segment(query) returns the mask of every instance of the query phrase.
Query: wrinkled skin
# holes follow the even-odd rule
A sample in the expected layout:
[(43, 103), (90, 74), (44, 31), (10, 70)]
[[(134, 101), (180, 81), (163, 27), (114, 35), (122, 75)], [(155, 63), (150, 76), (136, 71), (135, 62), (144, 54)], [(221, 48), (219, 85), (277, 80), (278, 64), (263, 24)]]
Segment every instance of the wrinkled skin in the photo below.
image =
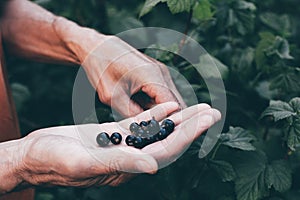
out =
[[(138, 173), (155, 173), (158, 169), (171, 163), (177, 159), (186, 149), (194, 139), (220, 119), (220, 113), (216, 110), (211, 108), (205, 104), (199, 104), (175, 113), (167, 117), (174, 121), (176, 125), (174, 132), (164, 140), (149, 145), (140, 150), (126, 145), (125, 140), (126, 135), (130, 134), (128, 128), (131, 123), (135, 121), (140, 121), (150, 119), (153, 115), (159, 122), (178, 109), (178, 104), (172, 102), (168, 102), (157, 106), (134, 117), (118, 122), (99, 124), (92, 124), (72, 126), (64, 126), (51, 128), (41, 129), (30, 134), (26, 137), (22, 139), (20, 151), (22, 162), (18, 166), (19, 175), (23, 181), (36, 185), (42, 184), (53, 185), (76, 186), (107, 185), (117, 185), (126, 181)], [(95, 139), (98, 133), (104, 131), (111, 133), (117, 131), (123, 135), (123, 139), (121, 145), (110, 145), (107, 147), (99, 147)]]

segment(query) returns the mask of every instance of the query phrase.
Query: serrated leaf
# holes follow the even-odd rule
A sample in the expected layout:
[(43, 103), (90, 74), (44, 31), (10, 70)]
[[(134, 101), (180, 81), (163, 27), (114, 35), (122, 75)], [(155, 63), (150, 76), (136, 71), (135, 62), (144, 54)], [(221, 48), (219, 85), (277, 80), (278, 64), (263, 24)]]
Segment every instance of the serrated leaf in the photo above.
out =
[(225, 80), (228, 75), (228, 71), (229, 73), (228, 67), (216, 58), (208, 54), (204, 54), (199, 57), (199, 63), (193, 66), (200, 72), (200, 74), (205, 78), (218, 78), (221, 76)]
[(194, 8), (193, 11), (193, 17), (199, 20), (207, 20), (212, 18), (213, 17), (213, 13), (211, 8), (211, 4), (210, 4), (209, 0), (202, 0), (196, 3)]
[(256, 9), (256, 7), (254, 3), (246, 1), (237, 1), (237, 8), (242, 9), (253, 11), (257, 10)]
[(273, 46), (276, 50), (276, 53), (280, 58), (285, 59), (292, 59), (294, 58), (290, 55), (289, 44), (287, 40), (281, 37), (277, 36), (274, 42)]
[(288, 36), (290, 34), (291, 30), (291, 22), (288, 16), (289, 15), (278, 15), (274, 13), (268, 12), (267, 12), (260, 15), (260, 20), (265, 24), (276, 31), (284, 36)]
[(237, 174), (237, 177), (235, 181), (235, 189), (237, 197), (237, 200), (255, 200), (260, 199), (268, 194), (268, 190), (267, 186), (265, 182), (265, 172), (267, 161), (266, 155), (262, 152), (257, 152), (253, 151), (251, 152), (244, 152), (235, 157), (235, 162), (233, 165), (235, 170)]
[(146, 0), (143, 7), (140, 12), (139, 16), (141, 17), (145, 15), (151, 11), (158, 3), (162, 2), (166, 2), (168, 0)]
[(275, 190), (279, 192), (284, 192), (290, 189), (292, 182), (291, 168), (290, 167), (287, 162), (288, 161), (282, 160), (276, 160), (278, 161), (274, 161), (269, 165), (267, 166), (266, 173), (266, 182), (268, 186), (268, 188), (274, 187)]
[(281, 120), (294, 115), (296, 114), (293, 109), (288, 103), (281, 101), (277, 101), (272, 100), (270, 103), (269, 107), (262, 113), (261, 117), (269, 116), (273, 116), (275, 121)]
[(189, 12), (193, 7), (195, 3), (195, 0), (167, 0), (167, 4), (171, 12), (174, 14), (186, 11), (187, 12)]
[(299, 73), (297, 72), (287, 71), (289, 72), (284, 72), (280, 74), (279, 74), (272, 79), (271, 80), (270, 89), (274, 90), (275, 89), (280, 89), (287, 92), (291, 91), (291, 92), (295, 91), (296, 92), (300, 90), (299, 77), (300, 79)]
[(289, 129), (288, 134), (288, 139), (287, 144), (290, 149), (294, 151), (296, 150), (296, 146), (297, 148), (300, 144), (300, 120), (299, 118), (295, 118), (291, 126), (289, 126), (288, 131)]
[[(249, 133), (249, 131), (242, 129), (244, 128), (236, 127), (230, 127), (228, 132), (221, 135), (222, 137), (220, 138), (222, 145), (224, 145), (234, 148), (246, 151), (251, 151), (255, 150), (255, 147), (250, 143), (255, 140), (255, 137)], [(222, 138), (227, 138), (225, 139), (222, 142)]]
[(210, 160), (210, 167), (216, 171), (218, 173), (224, 183), (225, 182), (232, 181), (236, 176), (236, 174), (231, 164), (225, 161), (217, 160)]
[(289, 103), (293, 109), (294, 111), (299, 113), (300, 111), (300, 98), (298, 97), (291, 99)]

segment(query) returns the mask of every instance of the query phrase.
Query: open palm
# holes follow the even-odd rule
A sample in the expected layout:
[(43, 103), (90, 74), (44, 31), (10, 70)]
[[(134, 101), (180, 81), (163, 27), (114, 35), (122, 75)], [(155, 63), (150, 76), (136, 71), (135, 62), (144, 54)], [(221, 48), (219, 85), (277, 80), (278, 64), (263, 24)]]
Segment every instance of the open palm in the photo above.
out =
[[(220, 119), (220, 113), (216, 110), (211, 108), (206, 104), (201, 104), (190, 107), (178, 112), (178, 105), (173, 102), (168, 102), (159, 105), (134, 117), (118, 122), (95, 124), (64, 126), (42, 129), (33, 132), (23, 139), (22, 156), (22, 163), (20, 169), (20, 175), (24, 181), (36, 185), (43, 184), (73, 186), (112, 185), (117, 185), (129, 179), (137, 173), (155, 173), (159, 168), (167, 165), (174, 161), (184, 152), (194, 139)], [(159, 122), (167, 117), (175, 122), (176, 126), (174, 132), (164, 140), (153, 143), (141, 149), (130, 147), (125, 144), (125, 137), (130, 134), (128, 127), (133, 121), (138, 122), (151, 119), (154, 116)], [(106, 147), (99, 147), (96, 142), (96, 136), (103, 131), (110, 133), (119, 132), (123, 135), (123, 142), (119, 145), (110, 145)]]

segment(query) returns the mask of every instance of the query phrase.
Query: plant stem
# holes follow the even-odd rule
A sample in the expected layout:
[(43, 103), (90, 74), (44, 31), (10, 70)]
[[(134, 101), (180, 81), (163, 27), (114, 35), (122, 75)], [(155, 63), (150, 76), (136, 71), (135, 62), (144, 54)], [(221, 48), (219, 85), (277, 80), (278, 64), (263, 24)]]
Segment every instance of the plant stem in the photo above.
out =
[(178, 51), (176, 56), (174, 56), (173, 61), (173, 63), (176, 63), (179, 57), (178, 55), (179, 55), (182, 49), (186, 42), (188, 32), (190, 28), (192, 18), (193, 14), (193, 10), (192, 8), (189, 12), (189, 13), (186, 25), (184, 32), (184, 35), (181, 40), (178, 46)]

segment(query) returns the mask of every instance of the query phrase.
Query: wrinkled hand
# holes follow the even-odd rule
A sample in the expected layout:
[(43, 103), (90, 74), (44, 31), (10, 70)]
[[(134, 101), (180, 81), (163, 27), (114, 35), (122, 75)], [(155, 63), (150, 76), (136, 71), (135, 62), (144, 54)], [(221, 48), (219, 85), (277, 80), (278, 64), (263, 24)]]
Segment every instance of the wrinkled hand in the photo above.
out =
[[(216, 110), (211, 108), (205, 104), (196, 105), (185, 109), (170, 116), (167, 116), (178, 109), (178, 104), (173, 102), (168, 102), (159, 105), (134, 117), (118, 122), (99, 124), (92, 124), (72, 126), (66, 126), (42, 129), (34, 132), (22, 139), (22, 148), (20, 148), (22, 160), (18, 171), (23, 180), (31, 184), (36, 185), (42, 184), (70, 186), (111, 185), (117, 185), (129, 179), (137, 173), (155, 173), (159, 168), (167, 165), (176, 160), (184, 151), (194, 139), (220, 119), (220, 113)], [(128, 127), (134, 121), (150, 120), (153, 116), (160, 121), (167, 117), (176, 123), (175, 131), (164, 140), (151, 144), (140, 150), (126, 145), (125, 140), (126, 135), (130, 134)], [(123, 135), (123, 139), (121, 145), (111, 145), (102, 148), (98, 146), (95, 139), (98, 133), (104, 131), (110, 133), (117, 131)]]
[[(179, 103), (181, 107), (185, 107), (185, 104), (177, 90), (173, 82), (167, 67), (163, 64), (141, 53), (120, 39), (114, 36), (105, 36), (97, 47), (95, 42), (86, 42), (82, 48), (84, 49), (82, 65), (84, 68), (90, 81), (98, 93), (100, 100), (104, 103), (112, 107), (121, 114), (126, 117), (133, 116), (142, 112), (143, 110), (140, 105), (135, 102), (130, 97), (138, 91), (142, 91), (148, 95), (153, 101), (153, 105), (170, 101), (174, 101)], [(88, 41), (95, 41), (94, 37)]]

